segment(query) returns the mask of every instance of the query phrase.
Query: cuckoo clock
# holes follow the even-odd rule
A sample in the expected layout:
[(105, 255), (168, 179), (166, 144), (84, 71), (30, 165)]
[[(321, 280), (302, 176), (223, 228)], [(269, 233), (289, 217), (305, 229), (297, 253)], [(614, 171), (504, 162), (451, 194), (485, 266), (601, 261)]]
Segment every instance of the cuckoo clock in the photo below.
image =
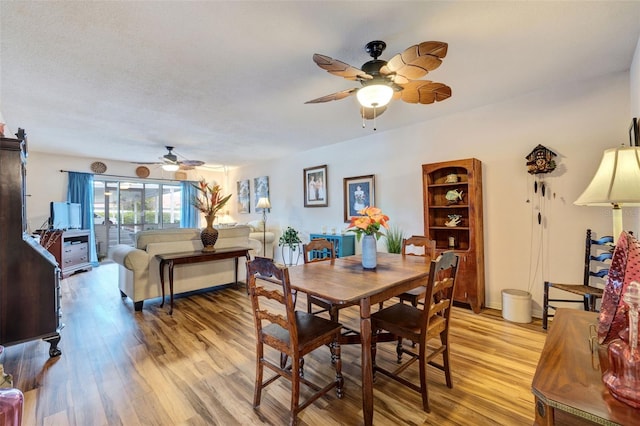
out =
[(552, 171), (556, 168), (556, 164), (553, 158), (557, 156), (554, 152), (539, 144), (534, 149), (526, 158), (527, 162), (528, 173), (533, 174), (548, 173)]

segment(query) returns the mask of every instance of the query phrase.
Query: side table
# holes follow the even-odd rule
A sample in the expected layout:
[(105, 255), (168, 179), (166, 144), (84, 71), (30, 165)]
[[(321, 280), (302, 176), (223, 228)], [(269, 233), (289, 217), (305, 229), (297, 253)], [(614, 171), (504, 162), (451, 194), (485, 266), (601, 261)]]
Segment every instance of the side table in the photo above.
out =
[(535, 396), (535, 425), (574, 424), (578, 421), (588, 421), (606, 425), (628, 425), (637, 424), (640, 414), (640, 409), (636, 409), (615, 399), (610, 393), (602, 381), (602, 373), (608, 368), (607, 345), (597, 345), (597, 337), (593, 343), (593, 351), (590, 346), (590, 326), (598, 323), (598, 313), (565, 308), (558, 309), (551, 325), (532, 383), (532, 391)]
[(156, 257), (160, 261), (159, 265), (160, 279), (162, 290), (162, 299), (161, 308), (164, 304), (165, 296), (164, 273), (165, 266), (168, 266), (169, 276), (170, 300), (170, 309), (169, 314), (172, 315), (173, 309), (174, 289), (173, 285), (174, 279), (174, 266), (180, 264), (187, 264), (221, 260), (235, 258), (235, 285), (238, 281), (238, 259), (244, 256), (248, 262), (250, 260), (249, 253), (250, 248), (246, 247), (217, 248), (214, 252), (200, 252), (202, 251), (157, 254)]
[(345, 235), (323, 234), (310, 234), (310, 239), (326, 239), (333, 243), (336, 257), (343, 257), (350, 256), (355, 254), (355, 235)]

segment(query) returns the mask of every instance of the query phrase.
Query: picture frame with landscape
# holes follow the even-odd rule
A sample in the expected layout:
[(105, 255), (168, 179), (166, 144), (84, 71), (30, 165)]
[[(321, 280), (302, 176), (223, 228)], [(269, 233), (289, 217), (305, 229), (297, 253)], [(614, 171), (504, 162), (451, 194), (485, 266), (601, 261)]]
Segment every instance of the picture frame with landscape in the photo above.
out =
[(359, 216), (358, 211), (369, 206), (375, 206), (375, 175), (366, 175), (354, 177), (344, 178), (343, 182), (344, 184), (344, 222), (350, 222), (352, 217)]
[(328, 201), (327, 170), (327, 165), (323, 165), (303, 169), (303, 176), (304, 198), (304, 207), (328, 207)]

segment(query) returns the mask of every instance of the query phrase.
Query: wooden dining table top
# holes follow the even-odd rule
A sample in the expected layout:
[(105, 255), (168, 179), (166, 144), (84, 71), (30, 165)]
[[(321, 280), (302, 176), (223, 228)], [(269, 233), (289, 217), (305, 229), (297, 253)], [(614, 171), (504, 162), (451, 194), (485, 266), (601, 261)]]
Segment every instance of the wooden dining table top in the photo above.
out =
[(371, 298), (371, 304), (387, 299), (398, 293), (398, 286), (409, 285), (404, 291), (417, 287), (416, 282), (428, 278), (430, 263), (428, 258), (420, 256), (403, 256), (399, 254), (377, 253), (377, 266), (375, 270), (365, 270), (362, 266), (360, 255), (337, 258), (332, 262), (326, 261), (310, 263), (289, 268), (289, 272), (291, 287), (299, 291), (326, 299), (335, 304), (351, 304), (367, 297)]

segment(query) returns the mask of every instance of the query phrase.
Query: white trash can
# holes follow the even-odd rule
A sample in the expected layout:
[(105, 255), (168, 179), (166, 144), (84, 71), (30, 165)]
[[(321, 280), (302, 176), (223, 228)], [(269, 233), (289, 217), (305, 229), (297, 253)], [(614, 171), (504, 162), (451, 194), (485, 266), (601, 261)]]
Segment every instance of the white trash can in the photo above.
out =
[(507, 289), (502, 291), (502, 317), (506, 320), (518, 323), (529, 323), (533, 320), (531, 314), (532, 308), (531, 293), (522, 290), (512, 289)]

